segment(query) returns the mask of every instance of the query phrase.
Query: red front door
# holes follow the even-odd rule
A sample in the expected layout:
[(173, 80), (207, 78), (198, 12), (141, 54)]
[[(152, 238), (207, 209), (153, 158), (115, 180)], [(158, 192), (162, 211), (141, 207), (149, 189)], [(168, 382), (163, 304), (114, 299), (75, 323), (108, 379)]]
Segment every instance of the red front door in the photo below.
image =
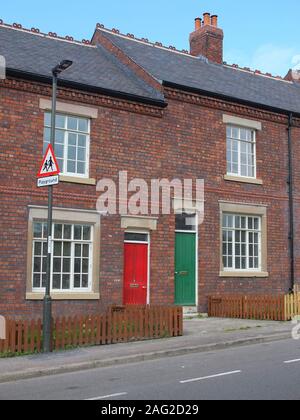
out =
[(125, 243), (124, 268), (124, 305), (146, 305), (147, 303), (148, 272), (148, 244)]

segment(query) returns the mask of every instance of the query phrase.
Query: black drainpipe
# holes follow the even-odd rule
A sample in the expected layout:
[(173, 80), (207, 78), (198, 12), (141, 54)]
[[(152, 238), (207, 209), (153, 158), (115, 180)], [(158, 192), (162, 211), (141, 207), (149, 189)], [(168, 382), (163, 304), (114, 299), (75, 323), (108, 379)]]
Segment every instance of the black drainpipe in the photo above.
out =
[(290, 112), (288, 120), (288, 152), (289, 170), (288, 168), (289, 173), (288, 177), (289, 193), (289, 238), (290, 260), (290, 276), (291, 274), (290, 282), (291, 286), (290, 289), (290, 293), (294, 292), (295, 278), (294, 251), (294, 214), (293, 179), (293, 157), (292, 138), (293, 114)]

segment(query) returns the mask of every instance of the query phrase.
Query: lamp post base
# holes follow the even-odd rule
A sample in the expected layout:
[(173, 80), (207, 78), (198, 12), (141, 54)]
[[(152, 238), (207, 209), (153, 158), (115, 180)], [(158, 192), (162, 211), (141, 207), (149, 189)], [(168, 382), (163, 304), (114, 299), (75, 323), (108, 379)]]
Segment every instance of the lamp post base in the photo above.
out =
[(44, 300), (43, 317), (43, 349), (44, 353), (48, 353), (52, 351), (52, 330), (51, 326), (52, 322), (52, 300), (50, 296), (45, 296)]

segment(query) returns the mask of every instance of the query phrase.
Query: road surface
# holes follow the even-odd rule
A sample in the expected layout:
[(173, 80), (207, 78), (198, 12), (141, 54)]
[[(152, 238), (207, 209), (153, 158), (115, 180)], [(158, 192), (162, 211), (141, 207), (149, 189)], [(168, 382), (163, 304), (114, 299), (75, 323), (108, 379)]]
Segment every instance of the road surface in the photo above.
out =
[(267, 344), (253, 345), (213, 352), (195, 354), (134, 364), (92, 370), (20, 381), (12, 383), (0, 384), (0, 400), (139, 400), (233, 400), (257, 400), (261, 399), (274, 400), (282, 399), (287, 400), (300, 400), (300, 341), (290, 340), (281, 341)]

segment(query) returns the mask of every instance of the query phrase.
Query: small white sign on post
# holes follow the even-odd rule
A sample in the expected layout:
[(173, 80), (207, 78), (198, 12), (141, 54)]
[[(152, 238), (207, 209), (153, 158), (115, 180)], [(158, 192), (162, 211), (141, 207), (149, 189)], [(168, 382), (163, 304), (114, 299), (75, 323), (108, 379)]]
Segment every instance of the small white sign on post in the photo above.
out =
[(59, 176), (57, 175), (58, 176), (53, 176), (45, 178), (39, 178), (37, 182), (37, 186), (40, 187), (48, 187), (53, 185), (57, 185), (59, 182)]
[(2, 316), (0, 316), (0, 338), (1, 340), (5, 340), (6, 338), (6, 321), (4, 317)]

